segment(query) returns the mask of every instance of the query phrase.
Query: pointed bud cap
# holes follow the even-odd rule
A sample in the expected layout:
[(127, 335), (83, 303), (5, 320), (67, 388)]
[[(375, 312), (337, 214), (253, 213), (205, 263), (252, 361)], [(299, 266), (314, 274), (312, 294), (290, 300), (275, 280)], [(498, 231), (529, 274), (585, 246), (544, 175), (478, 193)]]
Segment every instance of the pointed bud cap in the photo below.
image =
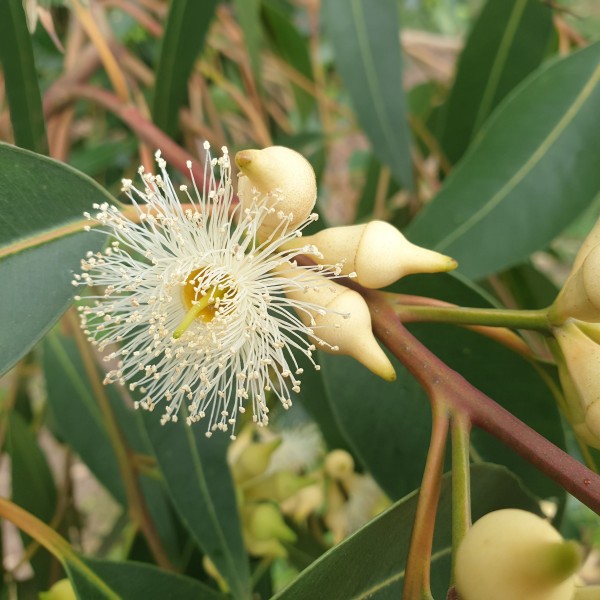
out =
[(268, 467), (272, 455), (281, 443), (281, 438), (277, 438), (270, 441), (264, 442), (253, 442), (241, 453), (238, 459), (232, 466), (232, 474), (236, 483), (242, 483), (260, 475), (264, 473)]
[(571, 600), (575, 587), (575, 573), (581, 564), (583, 555), (580, 546), (573, 542), (564, 542), (561, 536), (547, 521), (532, 513), (515, 509), (504, 509), (489, 513), (477, 521), (462, 540), (457, 551), (455, 571), (456, 588), (462, 600), (545, 600)]
[(245, 525), (249, 534), (258, 540), (264, 541), (270, 539), (274, 539), (292, 542), (296, 540), (296, 535), (294, 531), (287, 526), (279, 510), (272, 503), (261, 503), (249, 507), (245, 516)]
[(595, 323), (600, 322), (600, 243), (590, 249), (578, 268), (572, 272), (549, 311), (549, 319), (554, 323), (560, 324), (568, 318), (573, 318), (583, 321)]
[(298, 228), (310, 215), (315, 205), (317, 190), (315, 174), (309, 162), (298, 152), (282, 146), (274, 146), (259, 150), (254, 149), (241, 151), (236, 154), (235, 161), (240, 171), (238, 182), (238, 196), (243, 210), (266, 204), (273, 211), (264, 218), (258, 232), (260, 238), (265, 239), (281, 225), (282, 219), (289, 219), (287, 226), (288, 231)]
[(359, 293), (340, 285), (321, 275), (308, 272), (304, 278), (307, 283), (306, 287), (290, 291), (285, 294), (291, 299), (314, 304), (327, 310), (320, 311), (314, 310), (308, 314), (304, 311), (297, 311), (300, 318), (306, 325), (314, 330), (316, 342), (323, 351), (350, 355), (377, 375), (388, 381), (394, 381), (396, 377), (395, 371), (390, 361), (377, 342), (372, 332), (370, 312), (365, 300)]
[(375, 289), (388, 286), (406, 275), (417, 273), (447, 272), (457, 267), (456, 261), (439, 253), (417, 246), (408, 241), (403, 234), (390, 224), (382, 221), (373, 221), (365, 224), (325, 229), (315, 235), (296, 239), (285, 247), (301, 247), (309, 244), (316, 246), (323, 257), (310, 257), (321, 264), (340, 264), (344, 275), (355, 273), (357, 282), (367, 288)]

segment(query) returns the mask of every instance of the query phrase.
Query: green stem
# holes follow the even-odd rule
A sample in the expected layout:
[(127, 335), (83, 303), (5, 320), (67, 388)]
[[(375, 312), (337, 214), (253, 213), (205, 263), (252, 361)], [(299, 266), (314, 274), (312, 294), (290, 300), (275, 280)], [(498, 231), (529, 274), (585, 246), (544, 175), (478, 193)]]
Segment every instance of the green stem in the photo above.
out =
[(414, 305), (397, 304), (394, 308), (396, 313), (403, 322), (417, 322), (422, 321), (448, 323), (459, 325), (479, 325), (493, 327), (506, 327), (515, 329), (525, 329), (548, 332), (552, 329), (548, 320), (546, 309), (540, 310), (520, 310), (485, 308), (471, 308), (461, 307)]
[(431, 439), (417, 505), (404, 579), (403, 596), (404, 600), (433, 600), (430, 589), (430, 571), (435, 519), (440, 493), (446, 443), (448, 431), (448, 414), (446, 408), (433, 394), (431, 400), (433, 421)]
[(454, 579), (454, 565), (458, 546), (469, 529), (471, 524), (470, 479), (470, 462), (469, 458), (470, 444), (470, 432), (471, 426), (469, 418), (457, 411), (452, 415), (451, 428), (452, 450), (452, 583)]
[(429, 394), (440, 393), (449, 407), (469, 416), (472, 423), (497, 438), (593, 510), (600, 514), (600, 477), (535, 431), (473, 386), (439, 359), (418, 341), (403, 325), (383, 293), (360, 288), (361, 293), (369, 303), (374, 332), (387, 347), (422, 385)]

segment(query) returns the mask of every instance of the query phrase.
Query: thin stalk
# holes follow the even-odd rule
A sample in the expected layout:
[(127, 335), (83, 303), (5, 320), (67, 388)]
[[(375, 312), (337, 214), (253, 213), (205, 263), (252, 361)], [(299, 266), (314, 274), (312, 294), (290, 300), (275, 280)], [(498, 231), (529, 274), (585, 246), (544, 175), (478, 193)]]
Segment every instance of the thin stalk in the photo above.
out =
[(135, 465), (134, 454), (128, 444), (121, 430), (101, 381), (89, 346), (83, 336), (73, 312), (69, 311), (66, 315), (74, 334), (78, 349), (89, 381), (101, 411), (106, 429), (117, 459), (121, 476), (125, 489), (130, 517), (140, 528), (158, 565), (166, 569), (175, 570), (163, 547), (151, 517), (144, 497), (141, 488), (137, 471)]
[(600, 514), (600, 477), (535, 431), (473, 386), (420, 343), (404, 326), (382, 293), (370, 290), (360, 289), (370, 306), (374, 331), (381, 340), (406, 367), (431, 395), (437, 389), (451, 409), (460, 411), (469, 416), (472, 424), (486, 431), (507, 445), (594, 511)]
[(430, 571), (435, 519), (440, 493), (446, 443), (449, 426), (447, 408), (432, 395), (432, 412), (433, 422), (431, 439), (417, 505), (404, 579), (403, 596), (404, 600), (433, 600), (430, 589)]
[(453, 413), (451, 420), (452, 460), (452, 583), (454, 579), (454, 566), (458, 547), (471, 525), (470, 476), (470, 432), (471, 426), (468, 418), (459, 413)]
[(422, 321), (455, 324), (460, 325), (477, 325), (491, 327), (506, 327), (516, 329), (527, 329), (548, 333), (551, 329), (546, 310), (522, 310), (487, 308), (468, 308), (464, 307), (409, 305), (398, 304), (395, 308), (396, 313), (403, 322), (417, 322)]

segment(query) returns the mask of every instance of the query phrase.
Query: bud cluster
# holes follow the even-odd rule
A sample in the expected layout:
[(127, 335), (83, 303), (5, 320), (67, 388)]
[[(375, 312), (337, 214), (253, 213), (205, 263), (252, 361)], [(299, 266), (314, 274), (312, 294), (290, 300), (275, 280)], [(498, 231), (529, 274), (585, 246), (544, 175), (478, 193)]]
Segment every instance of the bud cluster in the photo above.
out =
[[(296, 238), (287, 241), (280, 247), (285, 250), (296, 250), (298, 254), (306, 254), (325, 270), (334, 267), (336, 276), (347, 276), (366, 288), (374, 289), (388, 286), (407, 274), (445, 272), (456, 268), (457, 264), (453, 259), (412, 244), (393, 225), (380, 221), (374, 221), (367, 224), (329, 228), (311, 236), (303, 236), (300, 230)], [(279, 146), (258, 150), (245, 150), (237, 153), (235, 160), (240, 172), (238, 182), (238, 194), (243, 210), (251, 211), (260, 206), (268, 206), (270, 213), (256, 232), (257, 237), (266, 243), (276, 240), (283, 223), (289, 223), (291, 227), (306, 220), (314, 208), (317, 192), (315, 175), (308, 161), (295, 151)], [(313, 305), (315, 310), (298, 312), (300, 318), (311, 330), (319, 332), (317, 342), (322, 350), (349, 355), (386, 380), (395, 380), (395, 370), (373, 336), (369, 309), (363, 297), (358, 293), (323, 277), (321, 282), (312, 273), (302, 288), (290, 291), (287, 296), (294, 300)], [(302, 284), (302, 277), (295, 276)]]

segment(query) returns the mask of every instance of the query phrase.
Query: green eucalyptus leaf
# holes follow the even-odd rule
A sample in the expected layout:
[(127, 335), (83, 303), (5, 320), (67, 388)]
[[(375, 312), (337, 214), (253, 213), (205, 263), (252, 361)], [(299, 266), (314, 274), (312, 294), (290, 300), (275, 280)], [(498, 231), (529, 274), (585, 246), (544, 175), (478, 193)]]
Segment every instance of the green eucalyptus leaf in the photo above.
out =
[(226, 596), (198, 581), (189, 577), (165, 571), (150, 565), (134, 562), (117, 562), (87, 558), (73, 553), (64, 557), (63, 562), (79, 598), (89, 600), (225, 600)]
[[(280, 7), (278, 3), (271, 0), (263, 3), (263, 13), (266, 33), (272, 40), (272, 44), (276, 53), (280, 55), (288, 64), (309, 81), (313, 81), (312, 66), (306, 38), (294, 24), (289, 16)], [(316, 103), (314, 97), (302, 88), (293, 83), (293, 88), (299, 112), (305, 119), (313, 110)]]
[(431, 428), (431, 413), (427, 397), (417, 382), (405, 372), (401, 364), (394, 358), (390, 357), (398, 375), (397, 381), (390, 383), (377, 377), (350, 357), (320, 353), (319, 360), (329, 403), (341, 431), (351, 448), (353, 453), (392, 499), (399, 499), (420, 484), (425, 463)]
[(70, 304), (74, 291), (71, 281), (73, 271), (77, 270), (81, 259), (88, 250), (97, 251), (101, 246), (104, 238), (99, 234), (77, 233), (84, 225), (83, 212), (91, 209), (93, 203), (114, 202), (111, 196), (87, 176), (61, 163), (0, 142), (0, 280), (4, 283), (0, 287), (0, 305), (3, 310), (2, 328), (0, 328), (0, 374), (6, 371), (28, 352)]
[(443, 150), (452, 163), (460, 159), (472, 139), (496, 106), (518, 83), (539, 66), (547, 51), (553, 30), (552, 21), (552, 9), (538, 0), (488, 0), (484, 6), (468, 37), (459, 61), (454, 84), (451, 90), (444, 113), (445, 117), (442, 144)]
[(174, 136), (178, 130), (178, 118), (179, 110), (186, 100), (188, 80), (195, 61), (204, 43), (208, 29), (219, 0), (171, 0), (156, 75), (156, 84), (152, 114), (155, 123), (169, 135)]
[(260, 54), (261, 38), (261, 27), (260, 18), (261, 0), (233, 0), (236, 12), (237, 18), (242, 30), (244, 38), (244, 45), (248, 53), (251, 68), (257, 87), (260, 88), (261, 60)]
[[(330, 600), (382, 600), (401, 598), (404, 575), (404, 570), (417, 503), (417, 492), (413, 492), (397, 502), (391, 507), (341, 543), (330, 550), (304, 570), (287, 588), (275, 596), (272, 600), (304, 600), (308, 598), (326, 598)], [(521, 485), (518, 479), (504, 468), (493, 465), (481, 464), (471, 467), (471, 484), (472, 510), (474, 520), (491, 511), (509, 507), (519, 508), (540, 514), (538, 503)], [(451, 530), (452, 513), (450, 476), (444, 475), (437, 518), (432, 557), (432, 591), (435, 598), (445, 598), (450, 578)]]
[(597, 165), (600, 152), (600, 121), (597, 114), (600, 101), (600, 43), (595, 43), (564, 58), (545, 65), (525, 80), (500, 104), (474, 141), (471, 149), (446, 181), (441, 191), (409, 227), (407, 235), (415, 243), (436, 249), (458, 260), (460, 271), (471, 278), (479, 278), (523, 261), (533, 252), (544, 247), (570, 223), (596, 196), (600, 188), (600, 170)]
[(381, 162), (389, 166), (395, 179), (411, 190), (413, 182), (411, 155), (411, 138), (407, 120), (407, 103), (402, 86), (402, 73), (403, 69), (399, 35), (399, 18), (396, 0), (323, 0), (322, 11), (323, 20), (334, 48), (336, 65), (349, 92), (360, 123), (371, 142), (374, 151)]
[(30, 35), (27, 26), (26, 16), (22, 0), (3, 0), (0, 4), (0, 61), (2, 65), (12, 124), (16, 143), (22, 147), (45, 154), (48, 150), (42, 104)]
[(208, 555), (220, 573), (228, 583), (234, 596), (241, 599), (250, 597), (250, 574), (248, 560), (243, 544), (234, 488), (226, 458), (229, 440), (227, 436), (217, 434), (208, 440), (201, 425), (188, 426), (183, 415), (176, 423), (170, 422), (162, 427), (159, 414), (142, 412), (144, 426), (171, 499), (182, 521), (203, 552)]

